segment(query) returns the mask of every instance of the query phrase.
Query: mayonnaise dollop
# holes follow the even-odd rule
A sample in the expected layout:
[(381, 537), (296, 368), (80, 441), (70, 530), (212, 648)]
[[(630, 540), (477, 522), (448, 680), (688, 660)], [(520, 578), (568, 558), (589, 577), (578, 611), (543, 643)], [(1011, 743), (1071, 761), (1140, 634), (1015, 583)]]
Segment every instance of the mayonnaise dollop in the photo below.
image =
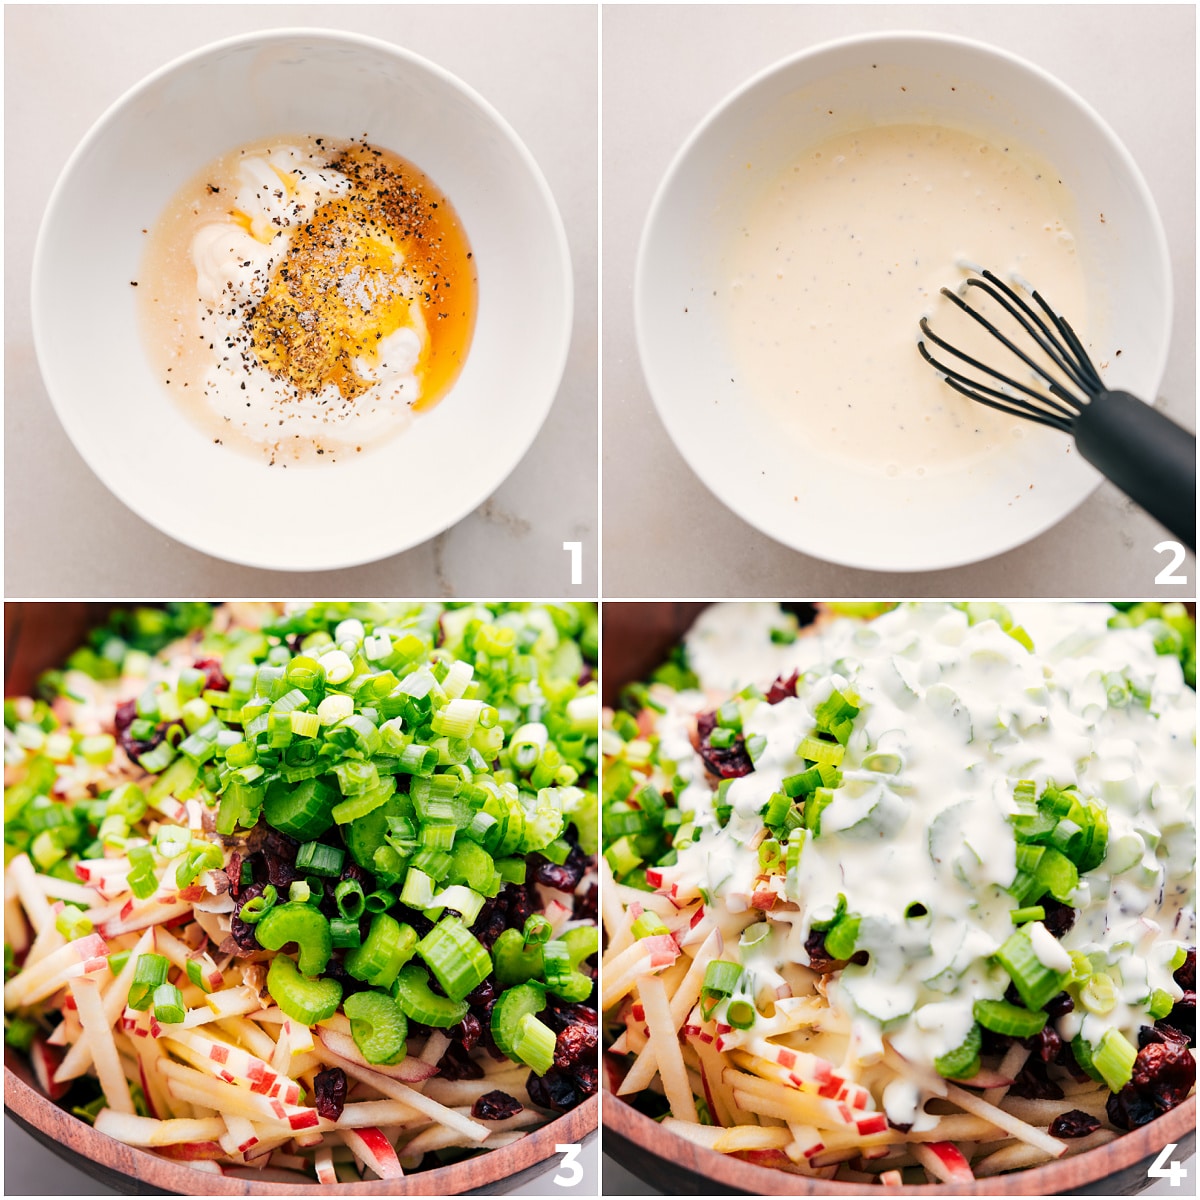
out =
[[(1196, 700), (1175, 657), (1157, 655), (1149, 629), (1110, 629), (1108, 605), (1012, 605), (1012, 618), (1033, 638), (1033, 652), (997, 624), (945, 603), (906, 604), (870, 623), (837, 618), (789, 645), (773, 645), (767, 633), (787, 623), (775, 605), (716, 605), (705, 612), (686, 640), (689, 663), (701, 682), (695, 691), (660, 690), (659, 759), (674, 764), (679, 808), (695, 822), (692, 840), (662, 872), (662, 889), (706, 896), (706, 915), (733, 945), (744, 928), (765, 920), (770, 934), (739, 950), (754, 995), (786, 994), (793, 966), (810, 962), (805, 940), (841, 906), (861, 919), (855, 948), (868, 958), (848, 965), (825, 982), (829, 1003), (849, 1016), (860, 1062), (877, 1060), (883, 1034), (901, 1055), (925, 1066), (961, 1045), (972, 1025), (975, 1000), (1002, 998), (1010, 978), (992, 957), (1014, 930), (1016, 852), (1014, 787), (1024, 779), (1042, 789), (1073, 787), (1108, 810), (1109, 838), (1105, 861), (1083, 875), (1069, 903), (1078, 913), (1072, 929), (1058, 940), (1040, 925), (1030, 931), (1038, 959), (1053, 970), (1068, 970), (1073, 951), (1113, 978), (1117, 998), (1108, 1012), (1075, 1011), (1057, 1021), (1061, 1036), (1097, 1042), (1107, 1029), (1118, 1029), (1135, 1044), (1154, 990), (1181, 997), (1170, 966), (1178, 949), (1194, 942)], [(757, 848), (764, 835), (762, 810), (787, 777), (805, 769), (796, 747), (816, 726), (815, 708), (835, 690), (856, 696), (860, 709), (846, 744), (841, 783), (822, 812), (819, 836), (808, 836), (793, 877), (762, 877)], [(754, 684), (763, 691), (795, 670), (800, 674), (795, 698), (744, 705), (743, 733), (765, 739), (752, 772), (731, 781), (723, 798), (730, 811), (725, 825), (691, 735), (697, 714), (728, 698), (733, 687)], [(760, 888), (773, 887), (782, 903), (763, 912), (752, 903)], [(908, 1111), (910, 1098), (897, 1092), (884, 1105)]]

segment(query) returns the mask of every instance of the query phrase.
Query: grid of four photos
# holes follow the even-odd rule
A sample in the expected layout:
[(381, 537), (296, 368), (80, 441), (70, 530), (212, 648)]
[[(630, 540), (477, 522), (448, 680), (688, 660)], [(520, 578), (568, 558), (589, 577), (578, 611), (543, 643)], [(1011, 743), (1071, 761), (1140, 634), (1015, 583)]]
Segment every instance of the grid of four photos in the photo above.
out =
[(1195, 6), (1189, 5), (439, 4), (5, 6), (5, 1193), (234, 1195), (1189, 1194), (1195, 1172)]

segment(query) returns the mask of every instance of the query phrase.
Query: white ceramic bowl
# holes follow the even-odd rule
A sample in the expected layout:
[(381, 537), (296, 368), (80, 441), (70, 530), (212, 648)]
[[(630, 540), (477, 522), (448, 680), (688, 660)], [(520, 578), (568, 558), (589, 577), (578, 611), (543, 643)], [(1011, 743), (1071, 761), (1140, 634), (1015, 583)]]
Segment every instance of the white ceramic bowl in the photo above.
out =
[[(32, 312), (35, 346), (48, 391), (73, 444), (104, 483), (135, 512), (171, 536), (209, 554), (251, 566), (290, 570), (332, 569), (390, 556), (434, 536), (472, 511), (500, 485), (531, 445), (554, 399), (566, 360), (572, 324), (571, 270), (564, 228), (547, 184), (527, 149), (499, 114), (468, 86), (437, 66), (392, 44), (341, 32), (285, 28), (215, 43), (168, 64), (127, 93), (92, 128), (65, 167), (47, 206), (34, 257)], [(251, 140), (290, 133), (345, 138), (364, 134), (422, 168), (454, 204), (471, 243), (478, 274), (478, 316), (465, 367), (442, 402), (384, 445), (337, 465), (282, 470), (216, 445), (172, 403), (146, 356), (130, 281), (137, 278), (144, 235), (179, 187), (215, 158)]]
[[(852, 38), (816, 47), (769, 68), (726, 99), (687, 140), (661, 183), (643, 232), (635, 281), (636, 329), (641, 360), (658, 412), (684, 458), (715, 495), (750, 524), (796, 550), (857, 568), (912, 571), (944, 568), (986, 558), (1024, 543), (1063, 518), (1092, 491), (1101, 478), (1053, 432), (1028, 425), (1028, 436), (967, 469), (905, 479), (856, 470), (810, 446), (801, 459), (791, 439), (779, 436), (739, 382), (713, 292), (724, 285), (721, 257), (746, 208), (804, 151), (836, 132), (884, 124), (943, 124), (987, 137), (1011, 137), (1057, 168), (1081, 215), (1076, 237), (1087, 286), (1107, 384), (1153, 401), (1165, 371), (1172, 304), (1167, 241), (1150, 193), (1130, 155), (1099, 116), (1075, 94), (1041, 70), (1000, 50), (959, 38), (923, 33), (886, 33)], [(837, 129), (830, 130), (828, 109), (843, 114)]]

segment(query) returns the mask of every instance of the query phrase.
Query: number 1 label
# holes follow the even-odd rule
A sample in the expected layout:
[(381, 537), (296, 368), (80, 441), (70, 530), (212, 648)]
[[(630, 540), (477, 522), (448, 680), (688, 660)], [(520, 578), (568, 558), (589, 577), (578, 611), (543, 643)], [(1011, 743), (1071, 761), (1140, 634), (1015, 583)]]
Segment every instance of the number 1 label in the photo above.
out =
[(563, 541), (562, 549), (570, 554), (571, 562), (571, 584), (577, 586), (582, 584), (582, 543), (578, 541)]

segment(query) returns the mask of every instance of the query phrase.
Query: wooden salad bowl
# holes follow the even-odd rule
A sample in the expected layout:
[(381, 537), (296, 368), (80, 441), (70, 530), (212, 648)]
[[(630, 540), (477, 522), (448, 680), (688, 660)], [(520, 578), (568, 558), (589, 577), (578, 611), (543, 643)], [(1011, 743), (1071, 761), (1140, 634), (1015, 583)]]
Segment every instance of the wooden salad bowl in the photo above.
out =
[(668, 1194), (730, 1195), (859, 1196), (919, 1195), (938, 1196), (973, 1196), (1136, 1195), (1155, 1181), (1146, 1174), (1165, 1145), (1178, 1144), (1170, 1158), (1182, 1162), (1195, 1152), (1196, 1096), (1149, 1124), (1085, 1153), (1041, 1166), (979, 1179), (967, 1185), (908, 1185), (888, 1188), (814, 1179), (766, 1167), (700, 1147), (673, 1134), (606, 1091), (603, 1112), (603, 1149), (644, 1182)]
[[(1151, 1123), (1078, 1156), (1006, 1174), (979, 1179), (968, 1185), (928, 1185), (885, 1188), (808, 1178), (709, 1150), (677, 1136), (606, 1090), (603, 1105), (603, 1150), (644, 1182), (667, 1194), (835, 1196), (893, 1195), (966, 1196), (1137, 1195), (1154, 1181), (1147, 1173), (1165, 1146), (1177, 1144), (1169, 1159), (1182, 1162), (1195, 1153), (1197, 1116), (1195, 1095)], [(684, 635), (706, 603), (652, 602), (606, 603), (603, 609), (602, 687), (605, 704), (614, 704), (621, 685), (646, 677)]]
[[(51, 1101), (37, 1087), (29, 1061), (9, 1047), (5, 1047), (4, 1108), (24, 1130), (57, 1155), (105, 1185), (127, 1195), (240, 1196), (298, 1195), (367, 1196), (403, 1195), (443, 1196), (485, 1191), (492, 1194), (512, 1191), (547, 1168), (556, 1155), (556, 1146), (590, 1141), (597, 1129), (599, 1101), (595, 1096), (514, 1144), (448, 1165), (408, 1175), (403, 1179), (333, 1184), (283, 1184), (195, 1171), (186, 1162), (170, 1160), (114, 1140)], [(111, 603), (18, 603), (5, 604), (5, 695), (27, 694), (41, 671), (60, 664), (84, 639), (88, 629), (104, 619)]]

